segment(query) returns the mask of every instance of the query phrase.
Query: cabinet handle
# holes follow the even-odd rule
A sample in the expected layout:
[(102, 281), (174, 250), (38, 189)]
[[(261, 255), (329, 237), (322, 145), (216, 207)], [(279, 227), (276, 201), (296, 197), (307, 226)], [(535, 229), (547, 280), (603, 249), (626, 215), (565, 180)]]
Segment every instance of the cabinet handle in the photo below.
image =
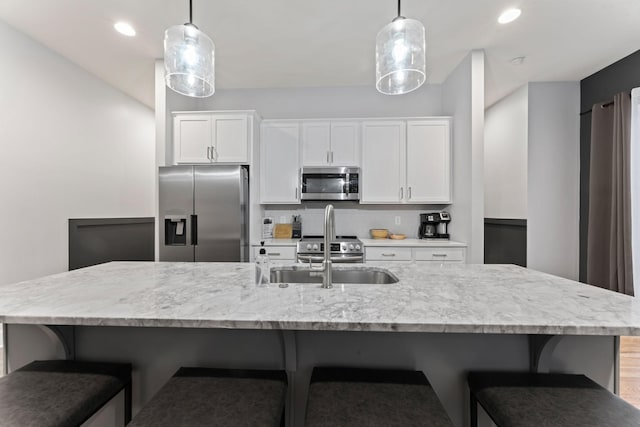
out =
[(213, 146), (211, 147), (212, 159), (213, 161), (217, 161), (218, 156), (216, 148)]
[(394, 257), (397, 255), (394, 253), (383, 253), (380, 255), (387, 257)]
[(400, 199), (401, 201), (404, 197), (403, 187), (401, 187), (400, 190)]
[(330, 153), (328, 150), (326, 153), (326, 161), (328, 165), (330, 162)]
[(211, 160), (211, 154), (210, 156), (211, 149), (212, 148), (208, 146), (207, 149), (207, 159), (210, 160)]
[(282, 254), (278, 252), (267, 252), (268, 255), (273, 256), (279, 256)]
[(408, 199), (411, 199), (412, 195), (411, 197), (411, 187), (408, 187)]
[(298, 197), (298, 188), (295, 188), (295, 198), (297, 201)]
[(440, 254), (434, 253), (433, 256), (436, 257), (447, 257), (447, 254)]
[(334, 160), (333, 151), (329, 152), (331, 153), (331, 162), (333, 165)]

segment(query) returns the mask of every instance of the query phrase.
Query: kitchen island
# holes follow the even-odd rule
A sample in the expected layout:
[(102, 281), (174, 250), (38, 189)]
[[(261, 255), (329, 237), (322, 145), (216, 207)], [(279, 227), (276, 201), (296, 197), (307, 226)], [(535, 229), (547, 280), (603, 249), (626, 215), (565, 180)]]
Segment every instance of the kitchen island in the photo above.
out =
[[(205, 366), (288, 369), (293, 392), (290, 406), (295, 425), (302, 425), (307, 382), (313, 365), (337, 365), (423, 369), (456, 425), (465, 424), (467, 403), (464, 373), (470, 369), (535, 369), (585, 373), (611, 390), (614, 385), (615, 335), (640, 335), (640, 302), (633, 298), (516, 266), (470, 265), (377, 264), (401, 279), (395, 284), (334, 284), (334, 289), (321, 289), (320, 285), (290, 283), (285, 287), (256, 288), (254, 265), (243, 263), (173, 263), (117, 262), (0, 287), (0, 322), (5, 322), (9, 371), (39, 357), (71, 357), (134, 362), (134, 413), (181, 366)], [(50, 325), (54, 335), (30, 325)]]

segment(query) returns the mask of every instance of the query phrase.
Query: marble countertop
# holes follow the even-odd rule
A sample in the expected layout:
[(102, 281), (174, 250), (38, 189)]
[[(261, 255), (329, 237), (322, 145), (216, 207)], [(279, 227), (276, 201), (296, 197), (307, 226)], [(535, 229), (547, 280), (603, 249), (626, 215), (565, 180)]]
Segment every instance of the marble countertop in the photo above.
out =
[[(406, 247), (467, 247), (465, 243), (448, 240), (431, 240), (412, 238), (407, 238), (402, 240), (386, 239), (379, 239), (361, 238), (360, 240), (364, 243), (365, 247), (381, 246)], [(267, 239), (265, 242), (265, 246), (290, 246), (294, 247), (298, 243), (299, 239)], [(253, 242), (251, 246), (260, 246), (260, 242)]]
[(188, 263), (114, 262), (0, 287), (0, 322), (38, 324), (257, 329), (380, 331), (459, 333), (615, 335), (640, 335), (640, 300), (583, 284), (515, 266), (499, 265), (458, 265), (427, 266), (414, 263), (398, 265), (393, 263), (379, 264), (400, 278), (400, 283), (384, 285), (334, 285), (334, 289), (324, 289), (314, 284), (290, 284), (285, 289), (272, 284), (268, 289), (254, 286), (255, 267), (248, 263)]
[[(266, 242), (265, 243), (265, 246), (288, 246), (295, 247), (300, 239), (266, 239), (262, 241)], [(261, 241), (254, 241), (251, 246), (261, 246)]]

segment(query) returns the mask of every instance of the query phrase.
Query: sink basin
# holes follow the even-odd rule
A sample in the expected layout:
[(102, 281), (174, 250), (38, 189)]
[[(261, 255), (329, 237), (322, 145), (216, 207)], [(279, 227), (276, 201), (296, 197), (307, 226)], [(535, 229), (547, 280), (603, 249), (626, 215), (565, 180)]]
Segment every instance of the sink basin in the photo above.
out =
[[(394, 275), (385, 269), (372, 267), (366, 267), (350, 268), (336, 268), (332, 269), (332, 282), (335, 284), (391, 284), (396, 283), (400, 280)], [(322, 283), (322, 272), (320, 271), (294, 267), (279, 267), (271, 269), (270, 278), (272, 283)]]

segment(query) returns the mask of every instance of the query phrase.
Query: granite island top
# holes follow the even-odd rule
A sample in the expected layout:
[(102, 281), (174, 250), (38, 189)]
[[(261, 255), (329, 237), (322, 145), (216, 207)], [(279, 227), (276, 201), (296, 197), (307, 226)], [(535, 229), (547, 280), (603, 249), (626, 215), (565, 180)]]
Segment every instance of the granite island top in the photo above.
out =
[(254, 265), (247, 263), (199, 263), (114, 262), (0, 287), (0, 322), (35, 324), (254, 329), (381, 331), (456, 333), (559, 334), (586, 335), (640, 335), (640, 300), (569, 280), (510, 265), (448, 265), (426, 266), (416, 263), (398, 265), (393, 263), (381, 264), (400, 279), (399, 283), (380, 285), (334, 284), (334, 289), (323, 289), (317, 284), (290, 284), (285, 289), (272, 284), (269, 288), (256, 288)]

